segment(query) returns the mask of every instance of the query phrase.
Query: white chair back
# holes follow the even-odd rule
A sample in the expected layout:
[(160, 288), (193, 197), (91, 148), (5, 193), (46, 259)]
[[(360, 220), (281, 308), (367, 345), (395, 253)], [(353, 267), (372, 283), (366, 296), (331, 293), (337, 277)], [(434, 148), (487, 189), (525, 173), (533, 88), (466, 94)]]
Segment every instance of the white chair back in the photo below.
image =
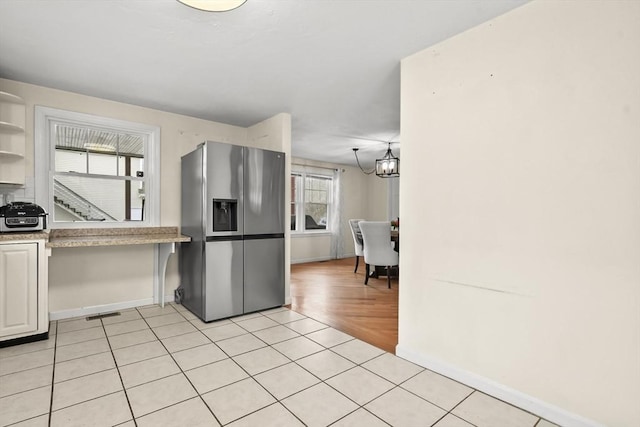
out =
[(359, 225), (362, 233), (364, 246), (363, 250), (364, 254), (365, 263), (374, 266), (397, 266), (399, 262), (399, 254), (393, 250), (390, 244), (391, 239), (390, 228), (390, 223), (386, 221), (361, 221)]
[(362, 236), (360, 232), (359, 222), (364, 221), (363, 219), (349, 219), (349, 223), (354, 243), (355, 252), (356, 256), (364, 256), (364, 246)]

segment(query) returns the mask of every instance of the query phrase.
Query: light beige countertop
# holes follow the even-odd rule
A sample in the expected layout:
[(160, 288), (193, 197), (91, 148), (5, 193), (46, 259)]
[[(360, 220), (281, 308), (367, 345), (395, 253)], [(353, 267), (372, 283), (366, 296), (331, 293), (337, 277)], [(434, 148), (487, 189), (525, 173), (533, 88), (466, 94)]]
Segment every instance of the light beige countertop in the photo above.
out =
[(164, 243), (189, 242), (191, 238), (178, 233), (178, 227), (140, 227), (138, 228), (103, 228), (69, 229), (54, 229), (49, 232), (49, 240), (46, 246), (50, 248), (75, 247), (112, 246), (127, 245), (134, 245)]
[(20, 232), (0, 233), (0, 242), (5, 242), (21, 240), (49, 240), (49, 233), (46, 231), (39, 231), (37, 232)]

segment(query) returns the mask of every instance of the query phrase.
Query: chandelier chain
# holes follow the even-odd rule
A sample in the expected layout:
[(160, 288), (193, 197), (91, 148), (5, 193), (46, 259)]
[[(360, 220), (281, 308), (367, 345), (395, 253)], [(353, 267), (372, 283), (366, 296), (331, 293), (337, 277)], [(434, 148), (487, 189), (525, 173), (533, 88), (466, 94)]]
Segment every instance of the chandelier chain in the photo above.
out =
[(353, 149), (357, 164), (360, 169), (364, 174), (369, 175), (373, 174), (376, 170), (375, 167), (369, 171), (365, 170), (362, 166), (359, 161), (359, 159), (357, 154), (358, 148), (353, 148)]

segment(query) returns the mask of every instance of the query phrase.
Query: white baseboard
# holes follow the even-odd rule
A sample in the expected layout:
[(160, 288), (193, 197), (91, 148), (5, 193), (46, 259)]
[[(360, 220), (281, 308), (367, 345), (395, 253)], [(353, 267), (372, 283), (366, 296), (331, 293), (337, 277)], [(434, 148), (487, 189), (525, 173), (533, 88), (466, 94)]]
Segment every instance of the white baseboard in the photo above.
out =
[(396, 355), (433, 371), (462, 383), (501, 400), (523, 409), (554, 423), (564, 427), (604, 427), (604, 425), (577, 415), (494, 381), (471, 372), (466, 371), (447, 363), (416, 352), (399, 344), (396, 347)]
[[(153, 297), (150, 298), (100, 305), (77, 308), (77, 309), (62, 310), (49, 313), (49, 319), (52, 321), (78, 317), (82, 317), (104, 313), (114, 312), (120, 310), (154, 304)], [(170, 295), (165, 295), (165, 304), (174, 301), (174, 296), (173, 293)]]

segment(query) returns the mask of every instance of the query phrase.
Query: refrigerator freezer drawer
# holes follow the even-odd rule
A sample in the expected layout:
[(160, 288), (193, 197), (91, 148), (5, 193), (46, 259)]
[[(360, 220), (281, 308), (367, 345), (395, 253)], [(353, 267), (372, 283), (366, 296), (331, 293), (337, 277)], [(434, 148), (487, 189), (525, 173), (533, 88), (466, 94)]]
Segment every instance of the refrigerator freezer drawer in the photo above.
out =
[(205, 252), (206, 256), (205, 287), (205, 306), (204, 321), (210, 321), (242, 314), (243, 310), (243, 243), (240, 239), (233, 241), (221, 241), (207, 242)]
[(283, 305), (284, 301), (284, 238), (244, 240), (245, 271), (244, 284), (244, 312), (247, 313)]

